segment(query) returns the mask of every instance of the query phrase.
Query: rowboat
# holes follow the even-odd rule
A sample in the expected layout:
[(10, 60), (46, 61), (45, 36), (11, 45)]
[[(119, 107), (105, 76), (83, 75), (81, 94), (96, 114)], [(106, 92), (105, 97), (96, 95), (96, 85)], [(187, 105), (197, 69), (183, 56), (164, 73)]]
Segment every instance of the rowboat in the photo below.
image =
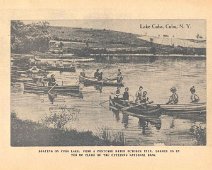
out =
[(76, 72), (76, 68), (74, 66), (66, 67), (61, 67), (63, 66), (58, 67), (46, 66), (48, 67), (43, 67), (41, 68), (47, 71), (53, 71), (68, 72)]
[(121, 87), (125, 86), (124, 85), (123, 83), (117, 83), (117, 82), (106, 79), (99, 81), (96, 79), (92, 77), (87, 77), (79, 76), (79, 82), (84, 84), (85, 86), (94, 85), (110, 86)]
[(160, 105), (163, 110), (165, 113), (166, 114), (205, 114), (206, 112), (206, 103), (191, 103), (187, 104), (179, 104), (171, 105), (173, 104), (166, 105), (168, 104), (162, 104)]
[(74, 85), (58, 86), (40, 86), (34, 83), (24, 83), (24, 91), (27, 92), (42, 93), (48, 93), (48, 92), (51, 88), (53, 92), (54, 91), (60, 93), (67, 93), (65, 94), (72, 93), (79, 93), (80, 91), (79, 87), (78, 85)]
[(123, 111), (121, 112), (124, 114), (125, 114), (136, 117), (141, 118), (143, 118), (160, 117), (162, 113), (159, 105), (143, 104), (139, 105), (135, 103), (131, 102), (126, 102), (126, 101), (121, 99), (115, 98), (111, 99), (113, 98), (110, 95), (109, 101), (109, 105), (110, 109), (117, 110)]

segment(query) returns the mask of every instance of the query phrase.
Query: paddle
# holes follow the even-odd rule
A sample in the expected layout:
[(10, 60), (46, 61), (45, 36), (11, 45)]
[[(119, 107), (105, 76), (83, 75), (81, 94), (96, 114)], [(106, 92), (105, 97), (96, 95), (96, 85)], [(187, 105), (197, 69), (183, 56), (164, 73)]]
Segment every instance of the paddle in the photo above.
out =
[(125, 107), (120, 110), (125, 111), (129, 109), (134, 107), (141, 106), (143, 107), (144, 104), (136, 104), (138, 105), (134, 105), (129, 107)]
[(99, 103), (99, 105), (101, 105), (109, 101), (110, 100), (106, 100), (104, 101)]
[(51, 89), (47, 92), (49, 93), (56, 85), (55, 83), (55, 85), (51, 87)]

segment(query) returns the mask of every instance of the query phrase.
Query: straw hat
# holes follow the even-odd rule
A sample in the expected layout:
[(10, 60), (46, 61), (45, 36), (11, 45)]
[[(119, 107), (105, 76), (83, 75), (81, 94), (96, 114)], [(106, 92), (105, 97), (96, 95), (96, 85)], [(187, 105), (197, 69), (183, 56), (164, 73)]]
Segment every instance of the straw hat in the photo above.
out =
[(169, 90), (172, 92), (176, 92), (177, 91), (176, 87), (173, 87)]

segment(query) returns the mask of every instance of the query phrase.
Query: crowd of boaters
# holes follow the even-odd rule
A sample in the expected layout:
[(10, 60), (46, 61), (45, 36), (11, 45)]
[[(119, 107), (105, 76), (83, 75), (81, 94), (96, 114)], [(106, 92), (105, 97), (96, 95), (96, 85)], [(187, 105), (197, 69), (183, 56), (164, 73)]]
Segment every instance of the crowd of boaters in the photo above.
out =
[[(115, 77), (116, 78), (109, 79), (108, 77), (107, 80), (116, 80), (117, 82), (117, 83), (121, 84), (123, 80), (123, 76), (120, 69), (118, 69), (117, 73)], [(97, 68), (94, 74), (94, 78), (98, 80), (99, 81), (103, 80), (103, 72), (100, 72), (99, 68), (98, 70)], [(84, 68), (80, 74), (83, 78), (84, 77), (86, 76)]]
[[(143, 91), (143, 87), (141, 85), (136, 93), (135, 98), (135, 103), (140, 104), (150, 104), (154, 102), (150, 100), (147, 94), (147, 91)], [(120, 87), (117, 87), (117, 89), (115, 93), (115, 97), (116, 99), (120, 99), (125, 101), (129, 101), (129, 89), (130, 88), (126, 87), (124, 92), (125, 93), (121, 94)], [(178, 100), (179, 101), (176, 87), (173, 87), (170, 89), (171, 95), (169, 98), (167, 103), (165, 104), (178, 104)], [(193, 85), (190, 89), (191, 95), (190, 97), (191, 103), (198, 103), (200, 100), (199, 96), (196, 93), (195, 87)]]
[[(143, 103), (150, 104), (154, 102), (152, 101), (150, 101), (148, 95), (147, 96), (147, 91), (143, 91), (143, 87), (141, 85), (135, 95), (135, 101), (137, 104), (141, 104)], [(117, 89), (115, 93), (115, 98), (120, 99), (127, 101), (129, 101), (129, 89), (127, 86), (123, 94), (121, 94), (120, 87), (117, 87)], [(179, 101), (176, 87), (172, 87), (170, 90), (171, 94), (172, 93), (168, 100), (169, 101), (165, 104), (178, 104), (178, 100)], [(199, 96), (196, 93), (195, 87), (193, 85), (190, 89), (191, 95), (190, 97), (191, 103), (198, 103), (200, 100)], [(57, 85), (56, 82), (55, 76), (53, 73), (50, 78), (42, 79), (43, 80), (42, 83), (47, 82), (48, 82), (48, 86), (52, 86)], [(116, 80), (118, 84), (119, 83), (122, 83), (123, 77), (123, 76), (120, 69), (118, 69), (117, 75), (112, 79), (107, 79), (110, 80)], [(98, 80), (99, 81), (103, 80), (103, 72), (99, 72), (99, 70), (98, 68), (94, 74), (94, 78)], [(81, 76), (86, 77), (84, 69), (80, 74)], [(44, 84), (43, 86), (45, 86)]]

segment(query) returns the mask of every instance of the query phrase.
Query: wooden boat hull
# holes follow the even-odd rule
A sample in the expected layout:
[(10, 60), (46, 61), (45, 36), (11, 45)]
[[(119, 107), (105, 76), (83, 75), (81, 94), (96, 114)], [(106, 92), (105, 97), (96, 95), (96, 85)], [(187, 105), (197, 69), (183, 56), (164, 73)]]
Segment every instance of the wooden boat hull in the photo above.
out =
[(85, 86), (94, 85), (110, 86), (121, 87), (125, 86), (124, 85), (123, 83), (118, 83), (113, 81), (105, 80), (99, 81), (94, 78), (88, 77), (79, 76), (79, 82), (83, 83)]
[(143, 105), (138, 105), (135, 103), (128, 103), (119, 99), (113, 99), (110, 97), (109, 101), (109, 105), (110, 109), (117, 110), (123, 111), (122, 112), (123, 114), (127, 114), (135, 117), (142, 118), (159, 117), (160, 117), (162, 113), (159, 105), (153, 105), (149, 104)]
[[(53, 87), (51, 86), (39, 86), (33, 83), (24, 83), (24, 91), (27, 92), (33, 92), (37, 93), (35, 92), (40, 93), (38, 92), (48, 93), (48, 91)], [(72, 86), (56, 86), (51, 90), (59, 93), (79, 93), (80, 91), (79, 87), (78, 85), (74, 85)]]
[(166, 114), (171, 114), (169, 115), (174, 114), (172, 115), (179, 114), (187, 114), (185, 115), (192, 114), (206, 114), (206, 103), (192, 103), (188, 104), (185, 104), (167, 105), (164, 104), (160, 105), (163, 110), (165, 113)]

